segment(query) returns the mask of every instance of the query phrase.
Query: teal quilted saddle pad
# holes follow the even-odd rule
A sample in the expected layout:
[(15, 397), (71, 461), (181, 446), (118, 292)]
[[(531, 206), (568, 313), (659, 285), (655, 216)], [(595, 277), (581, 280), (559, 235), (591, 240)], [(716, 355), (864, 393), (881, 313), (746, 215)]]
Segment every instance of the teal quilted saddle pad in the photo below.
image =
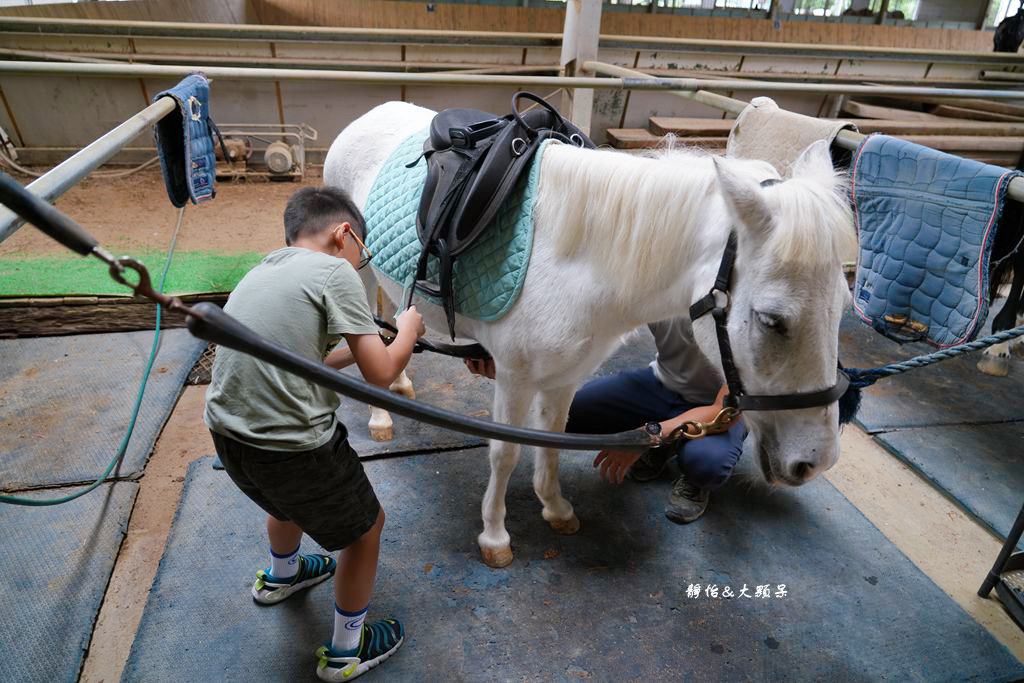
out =
[[(530, 168), (500, 208), (494, 221), (477, 243), (458, 257), (453, 266), (453, 285), (456, 311), (463, 316), (486, 321), (497, 320), (507, 313), (517, 300), (525, 278), (533, 243), (533, 213), (542, 154), (548, 143), (544, 142), (537, 152)], [(407, 289), (413, 283), (416, 263), (422, 248), (416, 226), (416, 218), (427, 170), (426, 160), (419, 158), (428, 132), (424, 130), (410, 136), (399, 145), (385, 163), (374, 183), (363, 211), (367, 229), (366, 244), (372, 253), (375, 269)], [(437, 264), (435, 259), (428, 266), (428, 279), (437, 282)], [(425, 297), (436, 304), (440, 301)], [(405, 167), (416, 160), (412, 168)]]

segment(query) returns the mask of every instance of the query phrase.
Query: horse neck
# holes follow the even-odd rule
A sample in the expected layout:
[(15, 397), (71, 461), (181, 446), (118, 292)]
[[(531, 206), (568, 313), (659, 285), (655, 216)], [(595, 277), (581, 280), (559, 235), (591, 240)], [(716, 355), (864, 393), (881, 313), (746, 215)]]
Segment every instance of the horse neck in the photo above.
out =
[(546, 223), (554, 228), (557, 257), (578, 263), (591, 272), (602, 310), (597, 313), (631, 326), (684, 315), (695, 297), (693, 292), (710, 287), (728, 236), (729, 225), (724, 207), (717, 193), (713, 163), (710, 156), (676, 153), (664, 159), (625, 156), (621, 153), (580, 149), (561, 145), (549, 147), (544, 156), (538, 204), (543, 209)]

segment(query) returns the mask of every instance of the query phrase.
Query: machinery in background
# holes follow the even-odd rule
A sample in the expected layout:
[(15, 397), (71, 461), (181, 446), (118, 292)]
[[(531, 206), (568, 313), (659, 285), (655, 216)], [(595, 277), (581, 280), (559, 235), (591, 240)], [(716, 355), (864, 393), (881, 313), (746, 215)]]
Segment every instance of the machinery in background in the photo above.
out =
[(229, 123), (220, 125), (221, 133), (224, 139), (224, 148), (216, 144), (217, 164), (216, 173), (219, 178), (257, 177), (303, 179), (305, 170), (306, 141), (317, 141), (319, 132), (306, 124)]

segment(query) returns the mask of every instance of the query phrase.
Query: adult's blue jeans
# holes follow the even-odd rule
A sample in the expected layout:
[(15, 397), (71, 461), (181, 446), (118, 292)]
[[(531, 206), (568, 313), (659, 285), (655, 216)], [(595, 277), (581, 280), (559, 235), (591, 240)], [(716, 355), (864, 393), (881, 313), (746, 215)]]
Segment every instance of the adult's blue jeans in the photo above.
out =
[[(639, 427), (650, 421), (665, 421), (701, 404), (693, 403), (662, 385), (649, 366), (591, 380), (576, 393), (570, 408), (566, 431), (580, 433), (614, 433)], [(741, 455), (746, 429), (741, 419), (727, 431), (690, 441), (682, 441), (683, 446), (678, 455), (678, 464), (688, 481), (703, 488), (715, 488), (725, 483)], [(667, 445), (660, 448), (677, 449), (677, 445)]]

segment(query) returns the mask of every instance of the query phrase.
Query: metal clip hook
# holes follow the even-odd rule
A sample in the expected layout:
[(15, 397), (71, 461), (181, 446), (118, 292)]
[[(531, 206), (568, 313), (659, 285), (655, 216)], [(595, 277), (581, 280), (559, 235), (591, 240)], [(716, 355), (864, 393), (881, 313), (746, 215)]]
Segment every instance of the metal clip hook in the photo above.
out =
[[(142, 263), (133, 258), (127, 257), (116, 260), (110, 267), (110, 276), (117, 282), (133, 290), (136, 295), (167, 305), (170, 303), (170, 298), (154, 290), (151, 281), (148, 271)], [(125, 270), (134, 270), (140, 279), (134, 285), (125, 278)]]

